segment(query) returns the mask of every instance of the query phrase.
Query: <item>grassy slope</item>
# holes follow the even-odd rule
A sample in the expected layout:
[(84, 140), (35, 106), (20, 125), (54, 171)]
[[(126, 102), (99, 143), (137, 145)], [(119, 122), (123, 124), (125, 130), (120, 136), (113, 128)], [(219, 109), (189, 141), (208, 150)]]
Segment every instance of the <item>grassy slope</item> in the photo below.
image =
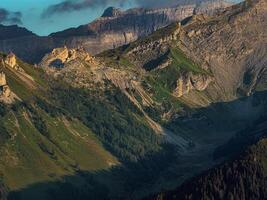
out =
[[(110, 85), (106, 92), (98, 89), (92, 91), (84, 89), (76, 89), (60, 81), (49, 83), (47, 78), (41, 69), (36, 69), (31, 66), (19, 61), (26, 74), (22, 74), (7, 68), (3, 69), (7, 76), (7, 80), (11, 89), (22, 101), (10, 106), (5, 106), (0, 119), (3, 123), (0, 127), (11, 137), (3, 140), (3, 145), (1, 149), (0, 172), (3, 176), (5, 184), (9, 187), (11, 192), (19, 190), (19, 194), (23, 200), (32, 195), (45, 199), (47, 187), (50, 183), (55, 182), (54, 186), (62, 185), (58, 182), (65, 182), (65, 176), (72, 176), (75, 181), (71, 178), (70, 184), (86, 181), (78, 173), (82, 171), (92, 173), (110, 169), (115, 164), (119, 165), (119, 160), (126, 164), (132, 163), (138, 166), (131, 169), (135, 175), (133, 179), (139, 179), (150, 174), (142, 172), (150, 169), (147, 165), (154, 163), (149, 160), (146, 165), (137, 165), (136, 161), (147, 157), (152, 160), (152, 154), (162, 150), (161, 140), (145, 122), (139, 119), (144, 117), (121, 91)], [(127, 181), (126, 175), (121, 175), (119, 168), (115, 176), (105, 177), (103, 183), (110, 182), (109, 188), (117, 182)], [(122, 192), (123, 184), (120, 183), (113, 187), (120, 187), (114, 193)], [(38, 183), (43, 183), (40, 188), (31, 190)], [(109, 151), (118, 158), (112, 156)]]
[(20, 189), (30, 184), (38, 182), (55, 180), (64, 175), (70, 175), (74, 174), (76, 170), (92, 171), (97, 170), (101, 170), (109, 168), (111, 164), (116, 164), (118, 163), (116, 159), (104, 149), (92, 132), (78, 121), (74, 120), (69, 121), (51, 117), (43, 112), (41, 114), (47, 125), (50, 137), (49, 138), (42, 135), (29, 120), (25, 111), (20, 110), (14, 114), (14, 112), (9, 113), (3, 120), (9, 133), (12, 133), (11, 139), (5, 144), (5, 147), (1, 153), (2, 160), (0, 169), (5, 181), (12, 191), (13, 190)]
[(202, 69), (185, 55), (178, 47), (171, 47), (168, 55), (168, 58), (172, 60), (172, 63), (168, 66), (164, 68), (160, 69), (156, 69), (148, 73), (145, 78), (144, 83), (145, 88), (149, 88), (150, 92), (152, 92), (153, 98), (157, 103), (168, 105), (169, 109), (172, 108), (177, 111), (182, 108), (182, 104), (187, 104), (184, 102), (182, 103), (181, 101), (172, 95), (177, 83), (178, 78), (180, 77), (182, 72), (191, 72), (194, 74), (208, 74), (208, 72)]
[[(36, 126), (35, 122), (31, 116), (33, 111), (23, 104), (31, 105), (35, 97), (41, 98), (46, 94), (45, 92), (48, 86), (42, 77), (43, 73), (41, 69), (35, 69), (31, 66), (19, 61), (19, 64), (30, 77), (24, 75), (7, 68), (3, 69), (7, 76), (7, 80), (11, 90), (17, 94), (19, 98), (23, 100), (24, 104), (18, 103), (14, 104), (12, 107), (8, 106), (7, 111), (0, 119), (2, 129), (9, 134), (9, 138), (6, 138), (1, 149), (0, 170), (4, 177), (4, 181), (11, 191), (24, 188), (30, 184), (46, 181), (51, 181), (59, 179), (62, 175), (72, 175), (78, 170), (91, 171), (107, 169), (114, 164), (118, 164), (117, 159), (108, 152), (104, 148), (95, 135), (90, 129), (77, 120), (63, 117), (64, 116), (52, 116), (37, 107), (34, 107), (34, 112), (38, 117), (47, 129), (48, 135), (44, 135)], [(1, 136), (5, 133), (2, 131)]]

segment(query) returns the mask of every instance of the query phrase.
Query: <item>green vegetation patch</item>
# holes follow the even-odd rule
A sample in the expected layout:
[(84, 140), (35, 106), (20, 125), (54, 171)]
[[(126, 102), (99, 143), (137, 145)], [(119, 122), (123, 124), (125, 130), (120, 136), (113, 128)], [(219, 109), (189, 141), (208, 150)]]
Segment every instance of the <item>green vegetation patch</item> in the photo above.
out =
[(174, 47), (170, 49), (170, 58), (173, 60), (172, 65), (175, 65), (181, 71), (186, 71), (198, 74), (207, 74), (208, 72), (203, 69), (196, 64), (182, 52), (179, 48), (175, 47)]
[(45, 74), (44, 69), (40, 68), (41, 67), (36, 67), (32, 65), (25, 63), (18, 59), (17, 62), (20, 67), (29, 75), (30, 75), (33, 79), (39, 86), (39, 88), (47, 89), (48, 85), (46, 80), (45, 79)]
[(150, 35), (146, 37), (140, 39), (132, 43), (125, 49), (125, 53), (126, 53), (135, 48), (141, 45), (149, 44), (151, 42), (156, 41), (160, 39), (164, 38), (173, 34), (174, 32), (178, 27), (178, 23), (174, 23), (170, 25), (161, 29), (159, 29), (154, 32)]
[(153, 96), (156, 101), (161, 103), (170, 104), (177, 109), (181, 108), (181, 103), (176, 98), (172, 96), (172, 93), (176, 87), (178, 78), (184, 73), (190, 72), (198, 74), (201, 73), (205, 74), (209, 73), (202, 69), (190, 59), (186, 57), (184, 53), (177, 47), (174, 47), (169, 50), (168, 58), (172, 60), (172, 63), (168, 66), (164, 68), (150, 71), (145, 79), (144, 83), (146, 88), (152, 92)]
[[(52, 117), (40, 108), (23, 104), (19, 104), (16, 109), (10, 110), (0, 119), (1, 123), (0, 127), (4, 127), (9, 136), (1, 147), (0, 171), (4, 176), (5, 182), (11, 191), (20, 189), (34, 183), (57, 180), (62, 176), (75, 174), (77, 170), (91, 171), (108, 169), (110, 166), (119, 164), (117, 159), (108, 152), (107, 152), (91, 130), (77, 120), (73, 120), (63, 117)], [(4, 134), (1, 131), (1, 136)]]
[(121, 160), (126, 162), (131, 161), (136, 161), (152, 152), (160, 150), (161, 146), (161, 138), (155, 134), (153, 130), (149, 128), (149, 126), (144, 124), (137, 120), (136, 115), (142, 116), (142, 114), (119, 89), (111, 88), (103, 94), (96, 92), (80, 89), (76, 89), (59, 85), (53, 92), (55, 98), (55, 102), (67, 111), (71, 115), (77, 118), (85, 124), (86, 126), (91, 128), (94, 133), (96, 133), (107, 149), (109, 150)]

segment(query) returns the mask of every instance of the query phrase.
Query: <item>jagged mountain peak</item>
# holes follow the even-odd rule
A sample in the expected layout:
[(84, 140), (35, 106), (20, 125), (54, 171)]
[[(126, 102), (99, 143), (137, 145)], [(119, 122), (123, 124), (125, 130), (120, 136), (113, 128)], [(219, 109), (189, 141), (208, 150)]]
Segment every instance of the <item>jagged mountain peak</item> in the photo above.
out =
[(101, 17), (116, 17), (122, 14), (123, 12), (120, 8), (110, 7), (108, 7), (103, 13)]

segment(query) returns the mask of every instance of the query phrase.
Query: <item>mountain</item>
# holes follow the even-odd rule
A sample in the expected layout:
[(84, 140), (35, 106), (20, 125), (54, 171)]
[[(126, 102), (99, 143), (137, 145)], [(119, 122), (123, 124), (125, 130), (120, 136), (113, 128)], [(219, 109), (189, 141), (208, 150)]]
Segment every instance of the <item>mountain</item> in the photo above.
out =
[(20, 27), (19, 27), (16, 25), (8, 26), (0, 25), (0, 40), (4, 40), (9, 39), (20, 37), (35, 36), (35, 34), (31, 32), (24, 28)]
[(58, 47), (62, 47), (66, 45), (70, 48), (76, 48), (82, 46), (91, 54), (96, 54), (104, 50), (120, 46), (135, 40), (140, 37), (150, 34), (155, 30), (165, 26), (174, 21), (181, 20), (195, 13), (205, 13), (212, 14), (230, 5), (230, 4), (219, 0), (217, 1), (206, 1), (202, 4), (198, 4), (194, 3), (189, 5), (178, 6), (173, 8), (159, 9), (133, 9), (126, 11), (119, 11), (119, 9), (109, 8), (103, 13), (103, 16), (91, 23), (75, 28), (68, 29), (60, 32), (54, 33), (46, 37), (40, 37), (33, 34), (29, 31), (15, 26), (0, 26), (0, 34), (3, 32), (4, 36), (0, 35), (0, 45), (0, 50), (7, 53), (14, 52), (19, 57), (26, 61), (33, 63), (39, 62), (44, 55), (49, 52)]
[(266, 2), (262, 1), (247, 1), (244, 3), (233, 7), (232, 9), (226, 10), (224, 14), (209, 20), (203, 22), (199, 19), (193, 20), (194, 22), (188, 25), (185, 33), (181, 40), (181, 47), (188, 55), (204, 65), (210, 66), (210, 68), (216, 79), (216, 82), (222, 93), (224, 93), (225, 99), (231, 98), (231, 96), (244, 95), (248, 95), (252, 93), (256, 90), (260, 90), (266, 87), (265, 84), (265, 73), (266, 59), (264, 55), (266, 55), (266, 38), (263, 30), (267, 23), (265, 19), (266, 13)]
[(109, 8), (105, 10), (101, 18), (97, 19), (89, 24), (59, 32), (50, 35), (54, 38), (63, 38), (66, 45), (71, 48), (76, 48), (80, 43), (89, 53), (96, 54), (104, 50), (109, 49), (123, 45), (133, 41), (139, 38), (147, 35), (158, 29), (166, 26), (175, 21), (179, 21), (196, 13), (203, 13), (211, 15), (231, 5), (232, 4), (221, 1), (206, 1), (206, 2), (197, 4), (195, 3), (170, 8), (156, 9), (132, 9), (124, 11), (114, 8)]
[[(266, 19), (266, 0), (253, 1), (247, 0), (213, 16), (197, 14), (158, 30), (149, 35), (122, 46), (93, 56), (82, 47), (72, 48), (65, 46), (54, 49), (45, 55), (39, 64), (31, 65), (22, 61), (14, 53), (1, 54), (0, 95), (0, 150), (0, 175), (4, 193), (9, 190), (8, 199), (15, 199), (140, 199), (163, 190), (171, 190), (179, 187), (185, 182), (211, 168), (216, 167), (227, 160), (230, 164), (229, 170), (235, 174), (234, 166), (229, 159), (236, 158), (239, 164), (238, 154), (263, 136), (258, 133), (265, 130), (267, 102), (265, 70), (266, 62), (266, 39), (265, 35)], [(120, 15), (120, 11), (111, 9), (104, 15)], [(256, 167), (248, 168), (249, 173), (262, 163), (256, 163)]]
[[(68, 190), (79, 199), (85, 198), (102, 199), (112, 195), (123, 195), (128, 191), (124, 189), (121, 193), (117, 193), (122, 187), (128, 170), (138, 173), (138, 178), (142, 176), (141, 170), (147, 169), (137, 165), (137, 161), (149, 157), (146, 166), (151, 166), (161, 158), (168, 159), (172, 154), (164, 155), (169, 151), (162, 137), (156, 134), (145, 119), (144, 114), (129, 100), (125, 94), (108, 81), (107, 77), (117, 73), (115, 69), (104, 70), (97, 59), (91, 56), (82, 49), (72, 50), (63, 48), (55, 50), (44, 58), (43, 64), (52, 62), (52, 65), (41, 68), (24, 63), (13, 54), (1, 55), (0, 96), (1, 113), (0, 117), (1, 155), (1, 180), (9, 192), (9, 199), (27, 199), (31, 198), (46, 199), (54, 199), (58, 196), (72, 198), (69, 194), (60, 194), (67, 191), (65, 187), (70, 187)], [(52, 59), (62, 59), (63, 68), (58, 67), (57, 63)], [(112, 191), (110, 186), (116, 186), (117, 190)], [(86, 192), (81, 188), (89, 188)], [(105, 174), (114, 171), (109, 175)]]
[[(266, 11), (265, 6), (266, 3), (262, 1), (250, 2), (246, 2), (232, 7), (217, 16), (211, 17), (204, 15), (194, 15), (186, 19), (180, 23), (176, 23), (158, 31), (147, 37), (120, 48), (113, 51), (103, 52), (103, 57), (117, 59), (119, 63), (130, 63), (154, 74), (155, 82), (171, 92), (175, 96), (182, 97), (183, 101), (190, 101), (191, 106), (206, 106), (213, 102), (224, 101), (230, 101), (243, 96), (248, 96), (254, 92), (264, 90), (266, 87), (265, 81), (266, 51), (266, 43), (265, 30), (266, 24), (265, 15)], [(161, 75), (165, 75), (166, 80), (162, 79)], [(204, 91), (200, 97), (199, 91)], [(173, 66), (178, 64), (178, 68)], [(172, 77), (168, 76), (172, 73)]]
[[(253, 142), (266, 131), (266, 121), (264, 121), (255, 128), (253, 124), (254, 119), (260, 120), (265, 114), (258, 110), (266, 110), (266, 92), (261, 92), (266, 90), (266, 36), (265, 32), (266, 22), (266, 1), (260, 0), (258, 1), (248, 1), (232, 7), (214, 17), (210, 17), (203, 15), (195, 15), (179, 23), (171, 25), (164, 29), (160, 29), (148, 37), (117, 49), (100, 54), (106, 62), (110, 61), (109, 66), (118, 65), (125, 68), (132, 68), (137, 67), (141, 70), (144, 77), (142, 83), (145, 89), (156, 102), (154, 106), (160, 105), (157, 111), (162, 112), (162, 119), (172, 120), (167, 125), (170, 130), (178, 134), (184, 131), (192, 140), (191, 146), (201, 146), (199, 139), (205, 137), (204, 131), (216, 130), (217, 137), (224, 144), (226, 137), (233, 138), (219, 149), (215, 148), (209, 156), (212, 160), (214, 150), (223, 160), (230, 154), (237, 154), (248, 145)], [(180, 188), (176, 191), (157, 196), (155, 199), (190, 199), (191, 192), (196, 195), (191, 199), (207, 199), (207, 195), (217, 199), (217, 190), (222, 187), (222, 195), (227, 192), (227, 186), (238, 181), (250, 180), (247, 184), (237, 184), (230, 188), (234, 198), (244, 199), (244, 195), (249, 199), (264, 199), (266, 193), (259, 192), (265, 188), (264, 169), (261, 164), (264, 160), (254, 165), (243, 166), (241, 160), (236, 168), (236, 163), (224, 166), (219, 175), (216, 170), (211, 176), (205, 176)], [(191, 164), (186, 166), (187, 170), (180, 172), (183, 168), (179, 165), (174, 174), (179, 175), (176, 182), (181, 183), (189, 168), (191, 173), (195, 170), (194, 161), (196, 153), (191, 158), (185, 161)], [(181, 118), (181, 107), (177, 106), (170, 100), (174, 97), (178, 98), (182, 105), (194, 108), (191, 118), (186, 115)], [(244, 127), (248, 128), (249, 135), (244, 138), (243, 134), (236, 138), (232, 135), (226, 135), (228, 129), (238, 133), (243, 132)], [(241, 179), (231, 179), (223, 182), (227, 173), (232, 170), (231, 174), (238, 176), (244, 174), (246, 175)], [(255, 188), (255, 197), (252, 190), (245, 194), (234, 188)], [(155, 121), (160, 114), (148, 108), (150, 116), (156, 116)], [(261, 173), (259, 178), (262, 183), (254, 185), (257, 172)], [(211, 145), (210, 140), (215, 145), (218, 141), (210, 135), (207, 146)], [(262, 149), (265, 144), (264, 140), (257, 148)], [(254, 172), (250, 175), (253, 170), (258, 167), (262, 170)], [(209, 109), (216, 109), (215, 113), (211, 114)], [(210, 179), (215, 180), (211, 184), (216, 186), (210, 186)], [(189, 113), (188, 109), (182, 112)], [(263, 150), (263, 159), (266, 152)], [(241, 171), (245, 167), (246, 172)], [(199, 112), (194, 109), (199, 108)], [(205, 149), (201, 149), (202, 154)], [(185, 126), (189, 129), (184, 130)], [(201, 162), (200, 166), (205, 164)], [(237, 194), (233, 192), (241, 192)]]
[[(266, 14), (266, 1), (261, 0), (257, 1), (246, 1), (227, 10), (223, 14), (211, 19), (205, 19), (204, 21), (202, 16), (194, 17), (186, 22), (185, 30), (180, 37), (180, 45), (184, 52), (185, 52), (204, 66), (211, 70), (215, 80), (215, 85), (206, 89), (207, 94), (200, 96), (202, 99), (196, 97), (200, 95), (194, 92), (184, 95), (184, 102), (190, 101), (195, 105), (204, 105), (213, 99), (214, 91), (214, 87), (217, 88), (216, 94), (216, 98), (226, 101), (244, 96), (253, 96), (253, 105), (262, 104), (262, 109), (266, 110), (266, 99), (262, 98), (265, 94), (266, 87), (265, 82), (266, 56), (266, 38), (263, 28), (267, 27)], [(241, 130), (227, 142), (215, 150), (213, 155), (214, 159), (226, 158), (231, 160), (200, 175), (187, 181), (179, 187), (171, 191), (162, 192), (155, 196), (146, 199), (265, 199), (267, 195), (266, 189), (266, 115), (262, 113), (256, 121), (246, 126)], [(245, 104), (236, 110), (242, 111), (243, 117), (248, 114), (252, 116), (251, 109)], [(246, 98), (241, 98), (244, 102)]]
[[(35, 183), (54, 181), (65, 175), (71, 175), (77, 173), (77, 171), (88, 171), (103, 170), (119, 163), (116, 157), (111, 155), (104, 147), (92, 130), (83, 124), (79, 119), (70, 117), (62, 112), (58, 112), (55, 103), (53, 107), (47, 98), (48, 88), (47, 80), (44, 79), (44, 74), (42, 69), (37, 69), (32, 66), (24, 63), (13, 55), (2, 55), (1, 74), (0, 97), (1, 103), (1, 123), (0, 127), (1, 137), (1, 179), (10, 191), (15, 191), (23, 188)], [(36, 191), (31, 195), (38, 194), (38, 191)], [(5, 92), (8, 87), (9, 93)], [(8, 61), (13, 60), (13, 62)]]
[(0, 34), (2, 34), (2, 36), (0, 40), (0, 50), (3, 52), (8, 53), (12, 52), (14, 53), (19, 57), (29, 62), (34, 63), (38, 62), (44, 55), (56, 46), (61, 44), (56, 44), (58, 43), (52, 39), (54, 38), (46, 37), (41, 37), (32, 33), (24, 28), (22, 29), (16, 26), (7, 26), (1, 25), (0, 28)]

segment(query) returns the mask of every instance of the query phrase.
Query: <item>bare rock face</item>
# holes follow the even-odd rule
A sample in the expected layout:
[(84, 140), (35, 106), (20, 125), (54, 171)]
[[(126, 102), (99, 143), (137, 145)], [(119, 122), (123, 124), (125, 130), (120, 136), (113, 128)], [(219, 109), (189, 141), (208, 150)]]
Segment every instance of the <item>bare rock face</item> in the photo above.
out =
[(10, 97), (11, 93), (11, 91), (8, 85), (6, 85), (2, 87), (2, 93), (3, 97), (7, 98)]
[(231, 5), (232, 4), (219, 0), (209, 1), (200, 4), (194, 3), (184, 5), (180, 5), (171, 8), (151, 9), (136, 8), (125, 11), (124, 12), (115, 8), (108, 8), (104, 13), (101, 18), (97, 19), (91, 23), (75, 28), (70, 29), (60, 32), (51, 34), (50, 36), (58, 40), (63, 40), (68, 47), (72, 48), (76, 48), (78, 44), (82, 44), (85, 49), (92, 54), (96, 54), (104, 50), (127, 44), (141, 37), (146, 36), (157, 30), (174, 22), (180, 21), (194, 14), (198, 14), (203, 13), (203, 14), (212, 15), (222, 10)]
[(266, 57), (267, 47), (267, 41), (266, 32), (267, 22), (266, 18), (267, 14), (267, 0), (260, 0), (250, 1), (248, 0), (240, 4), (232, 7), (224, 12), (206, 20), (202, 20), (199, 16), (194, 17), (185, 24), (180, 34), (180, 43), (179, 47), (191, 58), (203, 66), (207, 66), (215, 77), (215, 81), (222, 97), (226, 101), (234, 99), (240, 94), (249, 95), (257, 89), (263, 89), (267, 87), (266, 82), (266, 71), (267, 61)]
[(202, 91), (204, 91), (213, 80), (209, 75), (202, 74), (198, 74), (194, 75), (194, 74), (190, 72), (182, 75), (181, 76), (177, 81), (177, 85), (175, 91), (174, 89), (173, 95), (177, 97), (181, 97), (186, 94), (193, 90)]
[(0, 102), (2, 102), (6, 104), (11, 104), (17, 100), (20, 100), (16, 94), (12, 92), (7, 82), (6, 78), (6, 74), (4, 72), (0, 72)]
[(50, 67), (61, 68), (65, 65), (64, 64), (76, 59), (79, 59), (85, 61), (89, 63), (94, 63), (94, 57), (93, 57), (83, 49), (82, 48), (74, 49), (69, 49), (65, 46), (66, 47), (54, 49), (51, 53), (46, 55), (43, 59), (40, 64), (41, 67)]
[(22, 72), (24, 72), (24, 71), (19, 65), (17, 62), (17, 58), (15, 54), (13, 53), (9, 53), (8, 55), (2, 58), (2, 62), (3, 66), (11, 68), (14, 70)]
[(70, 49), (66, 47), (62, 47), (64, 48), (59, 48), (55, 49), (50, 53), (45, 56), (40, 63), (39, 66), (45, 69), (45, 72), (58, 80), (63, 80), (68, 83), (73, 87), (80, 88), (87, 88), (89, 89), (95, 87), (95, 85), (102, 85), (105, 74), (105, 67), (102, 65), (100, 65), (100, 61), (96, 58), (92, 56), (83, 49), (82, 48), (74, 49)]
[(6, 77), (4, 73), (2, 71), (0, 74), (0, 86), (3, 86), (7, 84), (6, 79)]
[(3, 96), (1, 97), (6, 98), (10, 97), (11, 93), (11, 91), (8, 85), (7, 84), (6, 77), (4, 73), (2, 71), (0, 74), (0, 97)]
[(15, 54), (11, 53), (10, 54), (9, 53), (5, 59), (4, 58), (4, 63), (11, 67), (12, 68), (16, 68), (17, 66), (17, 62)]

